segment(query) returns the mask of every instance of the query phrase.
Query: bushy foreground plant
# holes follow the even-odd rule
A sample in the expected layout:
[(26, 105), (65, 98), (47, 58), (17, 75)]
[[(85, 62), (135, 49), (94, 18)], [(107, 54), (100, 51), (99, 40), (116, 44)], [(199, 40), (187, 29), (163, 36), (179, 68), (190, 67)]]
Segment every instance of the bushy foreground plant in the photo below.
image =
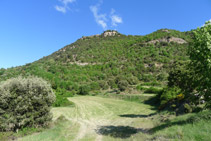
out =
[(160, 94), (160, 104), (161, 106), (164, 105), (171, 100), (176, 99), (174, 98), (178, 98), (177, 97), (181, 92), (181, 90), (177, 87), (168, 87), (164, 89), (163, 90)]
[(16, 78), (13, 78), (1, 83), (0, 88), (0, 131), (17, 131), (22, 128), (29, 127), (34, 127), (47, 126), (51, 120), (52, 119), (52, 115), (50, 113), (50, 108), (53, 103), (55, 100), (55, 95), (51, 88), (51, 86), (44, 80), (40, 78), (30, 76), (32, 77), (24, 78), (20, 77)]
[(199, 76), (199, 79), (195, 80), (194, 83), (197, 84), (197, 88), (196, 89), (199, 95), (204, 98), (205, 101), (207, 106), (211, 107), (211, 70), (210, 72), (211, 68), (211, 22), (206, 22), (204, 26), (194, 31), (194, 40), (193, 44), (189, 49), (189, 51), (191, 62), (195, 67), (194, 69), (195, 73)]

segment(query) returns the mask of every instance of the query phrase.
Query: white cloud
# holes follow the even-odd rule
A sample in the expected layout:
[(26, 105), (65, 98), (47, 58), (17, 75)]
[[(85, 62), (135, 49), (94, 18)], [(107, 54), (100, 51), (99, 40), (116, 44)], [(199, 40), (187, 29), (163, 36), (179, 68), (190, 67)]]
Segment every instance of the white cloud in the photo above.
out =
[(112, 9), (110, 13), (111, 22), (112, 26), (119, 26), (117, 25), (123, 23), (122, 17), (121, 17), (116, 14), (114, 13), (116, 13), (115, 9)]
[(65, 7), (56, 5), (55, 8), (57, 11), (64, 13), (66, 13), (66, 8)]
[(98, 24), (105, 30), (107, 29), (107, 24), (106, 20), (107, 22), (106, 14), (99, 14), (99, 10), (102, 2), (102, 0), (98, 3), (98, 4), (94, 6), (90, 6), (90, 10), (91, 10), (94, 16), (95, 20), (97, 23)]
[(70, 9), (68, 5), (69, 4), (77, 1), (75, 0), (59, 0), (62, 5), (63, 6), (56, 5), (55, 8), (57, 11), (64, 13), (66, 13), (68, 9)]
[(65, 5), (69, 5), (67, 4), (72, 3), (76, 1), (77, 0), (58, 0), (60, 1)]
[(112, 22), (112, 26), (117, 26), (117, 25), (122, 23), (123, 21), (121, 17), (117, 15), (112, 15), (111, 18)]
[(115, 9), (111, 9), (110, 15), (108, 19), (106, 14), (103, 14), (99, 13), (100, 8), (103, 2), (103, 0), (99, 0), (98, 4), (94, 5), (95, 6), (90, 6), (90, 9), (94, 16), (95, 20), (99, 26), (100, 25), (105, 31), (108, 27), (108, 23), (110, 22), (109, 26), (110, 24), (111, 26), (109, 27), (114, 27), (119, 26), (117, 25), (123, 23), (122, 17), (118, 16), (120, 15), (114, 14), (116, 13)]
[(106, 22), (102, 20), (98, 20), (98, 22), (103, 28), (104, 29), (108, 28), (107, 27), (107, 23)]

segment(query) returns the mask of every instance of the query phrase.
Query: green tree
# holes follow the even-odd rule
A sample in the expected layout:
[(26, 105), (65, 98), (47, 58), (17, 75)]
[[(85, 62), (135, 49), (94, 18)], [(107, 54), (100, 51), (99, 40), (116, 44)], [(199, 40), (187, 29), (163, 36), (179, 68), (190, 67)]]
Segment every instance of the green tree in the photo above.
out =
[(49, 122), (52, 118), (52, 116), (50, 112), (51, 106), (55, 100), (55, 95), (50, 85), (44, 80), (40, 78), (35, 77), (31, 77), (25, 78), (19, 77), (17, 78), (13, 78), (8, 80), (4, 82), (0, 85), (0, 131), (16, 131), (19, 129), (27, 127), (34, 127), (45, 126), (49, 124)]
[(168, 80), (168, 85), (169, 87), (173, 87), (175, 86), (180, 88), (185, 94), (189, 94), (193, 92), (196, 87), (196, 83), (193, 82), (197, 79), (198, 79), (196, 74), (194, 72), (194, 67), (189, 63), (191, 62), (188, 61), (184, 62), (175, 62), (172, 64), (172, 68), (169, 73)]
[(193, 45), (189, 48), (190, 57), (193, 67), (194, 65), (194, 70), (196, 74), (200, 76), (200, 79), (195, 80), (195, 82), (197, 85), (197, 89), (196, 89), (200, 96), (203, 97), (206, 102), (207, 106), (210, 106), (211, 104), (211, 24), (210, 22), (206, 22), (204, 26), (194, 31), (194, 40)]

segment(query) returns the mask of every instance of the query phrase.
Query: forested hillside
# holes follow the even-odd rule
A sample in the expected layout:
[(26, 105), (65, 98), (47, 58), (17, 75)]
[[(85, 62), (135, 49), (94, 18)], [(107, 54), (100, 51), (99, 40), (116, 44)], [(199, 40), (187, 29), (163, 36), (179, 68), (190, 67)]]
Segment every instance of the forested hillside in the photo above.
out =
[(121, 34), (116, 31), (106, 31), (100, 35), (96, 35), (87, 37), (83, 37), (72, 44), (68, 45), (56, 52), (35, 62), (14, 68), (4, 69), (0, 69), (0, 81), (21, 75), (25, 76), (32, 75), (41, 77), (50, 82), (57, 95), (57, 100), (62, 97), (67, 97), (76, 94), (81, 94), (83, 95), (89, 93), (90, 91), (95, 92), (102, 90), (115, 89), (121, 91), (127, 91), (136, 89), (138, 85), (165, 85), (167, 81), (168, 73), (175, 61), (188, 61), (187, 50), (188, 46), (192, 41), (192, 37), (191, 39), (192, 32), (181, 32), (173, 30), (162, 29), (145, 36), (139, 36), (125, 35)]

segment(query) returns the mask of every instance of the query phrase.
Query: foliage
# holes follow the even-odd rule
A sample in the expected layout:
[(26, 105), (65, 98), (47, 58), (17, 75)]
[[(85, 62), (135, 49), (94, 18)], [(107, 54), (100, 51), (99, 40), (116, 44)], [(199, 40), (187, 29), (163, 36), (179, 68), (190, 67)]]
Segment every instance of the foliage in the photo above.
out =
[(194, 80), (198, 79), (198, 77), (194, 72), (194, 67), (189, 63), (191, 62), (187, 61), (185, 62), (174, 62), (172, 66), (172, 68), (169, 73), (168, 82), (168, 86), (170, 87), (174, 87), (174, 86), (178, 87), (188, 95), (188, 94), (192, 93), (195, 88), (196, 88), (196, 83), (195, 85)]
[(120, 91), (125, 91), (127, 89), (128, 83), (126, 80), (122, 80), (117, 83), (119, 84), (117, 84)]
[(163, 106), (164, 105), (171, 100), (175, 99), (176, 97), (177, 99), (177, 95), (178, 95), (182, 92), (180, 91), (182, 90), (177, 87), (166, 87), (168, 88), (164, 88), (162, 92), (160, 94), (160, 105)]
[(194, 67), (194, 71), (199, 77), (199, 79), (194, 80), (194, 82), (197, 86), (196, 89), (200, 96), (203, 97), (207, 105), (207, 106), (211, 105), (211, 95), (210, 97), (211, 89), (211, 46), (211, 24), (210, 22), (206, 22), (204, 26), (194, 31), (194, 40), (193, 44), (190, 48), (189, 51), (191, 62)]
[(53, 104), (54, 107), (67, 107), (75, 105), (73, 104), (75, 103), (73, 103), (67, 99), (67, 98), (60, 95), (56, 95), (56, 100)]
[(141, 85), (139, 85), (135, 88), (138, 90), (143, 91), (141, 90), (145, 90), (149, 89)]
[(147, 89), (143, 92), (146, 93), (158, 94), (163, 90), (155, 87), (151, 87)]
[(82, 86), (80, 86), (79, 91), (79, 95), (88, 95), (90, 90), (90, 88), (86, 85)]
[(8, 80), (4, 82), (0, 85), (0, 130), (3, 131), (15, 131), (22, 128), (29, 127), (47, 126), (49, 123), (52, 117), (50, 113), (50, 108), (53, 103), (55, 100), (55, 95), (51, 87), (47, 82), (40, 78), (35, 77), (31, 77), (25, 78), (20, 77), (16, 78), (13, 78)]

